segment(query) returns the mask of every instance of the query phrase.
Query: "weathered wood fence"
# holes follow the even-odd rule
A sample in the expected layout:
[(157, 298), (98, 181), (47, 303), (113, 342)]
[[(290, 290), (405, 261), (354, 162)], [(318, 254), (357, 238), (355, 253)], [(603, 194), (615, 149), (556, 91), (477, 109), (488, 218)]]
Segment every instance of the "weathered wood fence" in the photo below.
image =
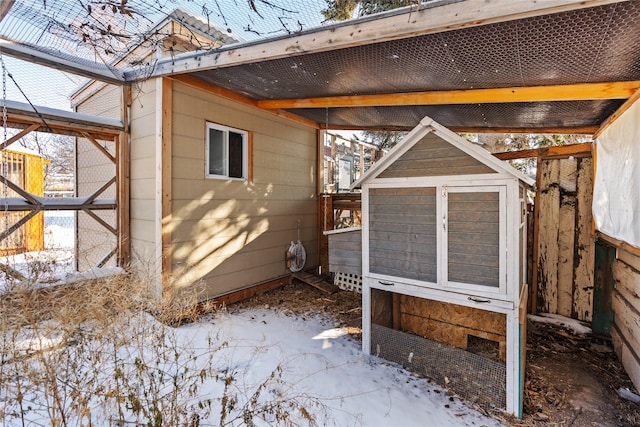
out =
[(595, 297), (596, 301), (593, 326), (594, 332), (605, 334), (610, 333), (616, 353), (636, 387), (640, 384), (640, 298), (638, 289), (640, 289), (640, 249), (633, 247), (604, 235), (600, 234), (597, 243), (595, 289)]

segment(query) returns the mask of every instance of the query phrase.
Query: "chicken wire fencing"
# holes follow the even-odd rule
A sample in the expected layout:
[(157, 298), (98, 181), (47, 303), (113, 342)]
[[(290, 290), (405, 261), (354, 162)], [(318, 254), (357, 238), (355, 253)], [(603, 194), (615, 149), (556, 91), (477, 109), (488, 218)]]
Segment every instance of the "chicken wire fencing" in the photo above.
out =
[(372, 323), (371, 330), (371, 354), (399, 364), (408, 370), (427, 377), (431, 379), (438, 384), (447, 388), (470, 402), (486, 409), (506, 409), (506, 365), (502, 363), (484, 357), (452, 346), (415, 335)]
[[(64, 280), (69, 274), (86, 271), (96, 267), (106, 267), (115, 266), (117, 261), (117, 229), (115, 141), (97, 140), (91, 136), (77, 137), (39, 132), (32, 132), (1, 150), (0, 207), (0, 287), (6, 288), (15, 282), (44, 283), (53, 283)], [(17, 134), (18, 130), (8, 129), (8, 135)]]
[[(426, 377), (468, 401), (487, 410), (506, 409), (506, 365), (498, 343), (466, 334), (463, 342), (453, 345), (436, 338), (444, 332), (435, 330), (439, 328), (438, 322), (431, 318), (434, 314), (430, 313), (423, 318), (405, 313), (403, 304), (383, 307), (382, 300), (394, 298), (392, 293), (375, 289), (372, 295), (372, 302), (370, 330), (370, 354), (398, 364), (417, 375)], [(461, 329), (457, 331), (449, 330), (448, 334), (455, 336), (465, 331)], [(449, 328), (455, 327), (452, 323)]]

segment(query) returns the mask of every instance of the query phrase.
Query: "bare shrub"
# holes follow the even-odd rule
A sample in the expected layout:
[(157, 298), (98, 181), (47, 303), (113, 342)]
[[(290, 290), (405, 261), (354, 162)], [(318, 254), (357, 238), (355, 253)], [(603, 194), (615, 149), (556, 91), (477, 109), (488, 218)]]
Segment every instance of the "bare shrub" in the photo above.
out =
[(280, 425), (318, 424), (315, 414), (322, 405), (318, 398), (294, 393), (273, 393), (273, 390), (292, 390), (283, 378), (281, 364), (264, 378), (254, 383), (241, 380), (242, 370), (234, 361), (219, 355), (237, 344), (222, 340), (210, 326), (205, 341), (194, 339), (204, 335), (190, 333), (189, 329), (172, 327), (198, 318), (194, 296), (159, 301), (149, 295), (148, 285), (123, 275), (46, 288), (22, 282), (0, 297), (0, 421), (5, 424), (69, 426), (74, 425), (125, 425), (172, 426), (225, 425), (252, 425), (259, 419)]

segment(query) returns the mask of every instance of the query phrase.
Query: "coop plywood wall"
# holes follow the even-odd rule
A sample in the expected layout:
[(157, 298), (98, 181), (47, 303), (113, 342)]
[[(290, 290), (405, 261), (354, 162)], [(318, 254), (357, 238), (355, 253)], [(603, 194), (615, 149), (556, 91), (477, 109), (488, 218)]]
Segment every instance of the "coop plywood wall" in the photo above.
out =
[(417, 177), (424, 176), (436, 176), (465, 175), (491, 173), (497, 172), (475, 158), (457, 148), (433, 133), (429, 133), (380, 174), (379, 178)]
[(593, 304), (593, 278), (594, 244), (591, 229), (592, 220), (591, 216), (593, 165), (591, 157), (582, 158), (544, 159), (539, 160), (537, 203), (538, 221), (537, 268), (538, 272), (538, 310), (574, 318), (584, 321), (591, 321)]
[(468, 346), (469, 336), (485, 339), (497, 343), (499, 348), (499, 357), (502, 361), (506, 361), (506, 314), (444, 302), (372, 289), (371, 300), (372, 323), (417, 335), (437, 342), (446, 344), (466, 350)]

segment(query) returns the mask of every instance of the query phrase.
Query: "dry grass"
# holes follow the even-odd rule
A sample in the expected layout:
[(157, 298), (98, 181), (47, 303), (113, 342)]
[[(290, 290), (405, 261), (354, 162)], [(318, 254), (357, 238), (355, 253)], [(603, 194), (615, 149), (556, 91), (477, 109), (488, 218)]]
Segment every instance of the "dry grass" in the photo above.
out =
[[(254, 389), (247, 389), (233, 366), (218, 366), (215, 361), (217, 352), (234, 346), (210, 336), (204, 341), (192, 342), (172, 326), (196, 320), (198, 313), (196, 295), (159, 301), (149, 294), (149, 283), (124, 275), (46, 288), (27, 282), (14, 282), (9, 291), (0, 296), (0, 422), (4, 425), (93, 425), (106, 419), (108, 424), (161, 426), (170, 425), (196, 426), (219, 410), (220, 425), (232, 425), (259, 417), (270, 416), (283, 425), (316, 424), (315, 419), (306, 409), (309, 404), (321, 409), (322, 403), (306, 396), (284, 396), (269, 400), (264, 392), (269, 384), (282, 383), (282, 370), (279, 365), (262, 383), (256, 384)], [(216, 394), (199, 392), (204, 385), (220, 392)], [(298, 418), (290, 416), (297, 412)]]

